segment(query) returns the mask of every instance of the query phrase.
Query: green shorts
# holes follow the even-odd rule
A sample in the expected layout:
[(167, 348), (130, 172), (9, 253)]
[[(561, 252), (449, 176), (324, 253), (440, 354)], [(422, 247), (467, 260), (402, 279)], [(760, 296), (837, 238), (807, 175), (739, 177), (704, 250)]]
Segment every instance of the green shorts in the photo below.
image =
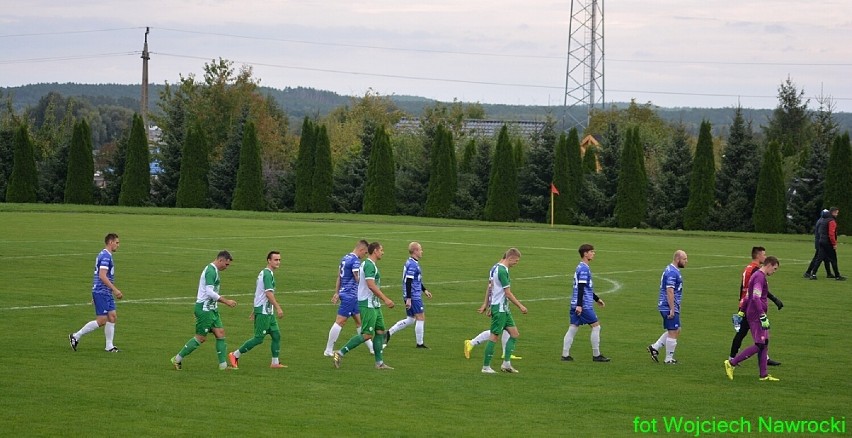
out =
[(196, 334), (205, 336), (210, 333), (213, 328), (223, 328), (223, 323), (217, 310), (205, 311), (202, 308), (202, 303), (197, 303), (195, 307), (195, 319), (196, 323), (195, 326)]
[(381, 308), (370, 308), (365, 305), (359, 307), (361, 315), (361, 334), (367, 334), (374, 336), (378, 330), (384, 332), (386, 329)]
[(275, 315), (269, 314), (264, 314), (254, 313), (254, 321), (255, 337), (260, 338), (272, 332), (281, 332)]
[(503, 312), (499, 312), (500, 305), (491, 305), (491, 323), (490, 332), (495, 335), (500, 336), (505, 329), (511, 327), (515, 327), (515, 323), (511, 314), (509, 311)]

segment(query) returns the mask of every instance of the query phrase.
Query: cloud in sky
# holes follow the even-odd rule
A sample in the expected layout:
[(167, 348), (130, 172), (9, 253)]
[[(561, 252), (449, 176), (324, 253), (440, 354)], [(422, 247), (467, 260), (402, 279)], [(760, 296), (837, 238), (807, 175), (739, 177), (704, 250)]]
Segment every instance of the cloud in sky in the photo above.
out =
[[(0, 11), (0, 87), (42, 82), (139, 83), (144, 27), (150, 26), (150, 82), (177, 82), (180, 75), (201, 74), (205, 62), (219, 57), (252, 66), (261, 84), (278, 88), (304, 86), (360, 96), (370, 88), (382, 94), (417, 95), (436, 99), (515, 104), (559, 105), (563, 103), (571, 2), (491, 0), (410, 2), (385, 0), (337, 1), (295, 1), (151, 0), (146, 2), (87, 0), (72, 2), (32, 0), (25, 5)], [(747, 108), (774, 108), (778, 86), (788, 77), (809, 96), (831, 95), (838, 111), (852, 111), (852, 46), (847, 43), (852, 21), (852, 3), (844, 0), (824, 1), (816, 5), (798, 1), (750, 0), (719, 0), (711, 3), (689, 0), (604, 2), (606, 101), (652, 102), (661, 106), (731, 107), (740, 102)]]

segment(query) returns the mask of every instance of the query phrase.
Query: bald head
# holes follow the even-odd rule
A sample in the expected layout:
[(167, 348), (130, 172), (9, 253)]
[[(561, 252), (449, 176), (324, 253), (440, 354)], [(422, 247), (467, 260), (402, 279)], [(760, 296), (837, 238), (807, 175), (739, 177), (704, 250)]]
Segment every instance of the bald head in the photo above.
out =
[(673, 260), (673, 264), (679, 268), (685, 268), (688, 262), (688, 260), (686, 252), (682, 250), (678, 250), (674, 253)]

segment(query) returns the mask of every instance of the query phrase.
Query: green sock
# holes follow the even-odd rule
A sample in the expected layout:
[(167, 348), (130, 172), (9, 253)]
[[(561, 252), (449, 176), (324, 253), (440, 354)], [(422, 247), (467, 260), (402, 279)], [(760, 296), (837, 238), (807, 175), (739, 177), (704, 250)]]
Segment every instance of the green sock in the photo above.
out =
[[(343, 348), (341, 348), (340, 352), (345, 355), (347, 353), (351, 350), (355, 348), (359, 345), (365, 342), (365, 340), (362, 335), (358, 334), (349, 339), (349, 340)], [(375, 349), (375, 344), (374, 347)]]
[(374, 341), (373, 345), (374, 347), (374, 354), (375, 360), (377, 364), (383, 362), (383, 354), (382, 356), (383, 348), (383, 341), (384, 335), (382, 334), (376, 333), (376, 336), (373, 337)]
[(513, 352), (514, 351), (516, 342), (516, 338), (512, 337), (510, 337), (506, 344), (506, 348), (504, 361), (508, 361), (507, 362), (511, 361), (511, 357)]
[(244, 342), (244, 344), (239, 348), (240, 354), (245, 353), (249, 351), (255, 347), (255, 346), (259, 345), (263, 342), (263, 338), (253, 337)]
[(185, 345), (178, 354), (182, 357), (186, 357), (187, 356), (200, 346), (200, 344), (196, 338), (192, 337)]
[(486, 344), (485, 351), (483, 367), (489, 367), (494, 353), (495, 347), (495, 343), (489, 339)]
[(272, 332), (271, 335), (272, 340), (271, 341), (271, 358), (278, 358), (280, 354), (280, 349), (281, 339), (280, 332)]
[(225, 338), (216, 338), (216, 344), (217, 356), (220, 364), (222, 363), (226, 363), (227, 351), (226, 343)]

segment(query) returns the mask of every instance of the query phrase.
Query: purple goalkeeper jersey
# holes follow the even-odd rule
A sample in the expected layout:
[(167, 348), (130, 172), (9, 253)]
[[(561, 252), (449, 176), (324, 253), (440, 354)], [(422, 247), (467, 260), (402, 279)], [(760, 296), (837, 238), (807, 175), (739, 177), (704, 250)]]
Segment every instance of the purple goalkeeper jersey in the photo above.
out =
[(749, 321), (759, 322), (760, 316), (766, 314), (768, 307), (768, 300), (769, 288), (766, 276), (761, 270), (757, 270), (752, 275), (749, 281), (748, 292), (746, 296), (747, 305), (746, 310), (746, 316)]

